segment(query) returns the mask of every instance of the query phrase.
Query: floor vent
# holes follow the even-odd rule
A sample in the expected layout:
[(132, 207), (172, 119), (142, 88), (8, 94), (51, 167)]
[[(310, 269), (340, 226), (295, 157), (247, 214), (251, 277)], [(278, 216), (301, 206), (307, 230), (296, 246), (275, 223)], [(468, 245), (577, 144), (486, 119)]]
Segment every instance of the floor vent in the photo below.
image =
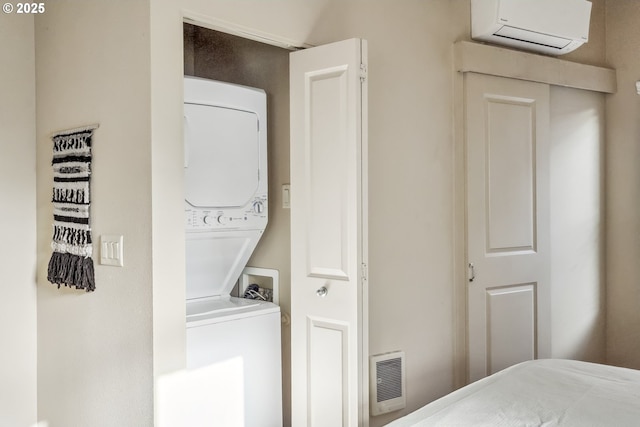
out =
[(370, 369), (370, 395), (371, 415), (374, 416), (398, 410), (406, 407), (405, 390), (405, 377), (404, 352), (399, 351), (385, 354), (371, 356)]

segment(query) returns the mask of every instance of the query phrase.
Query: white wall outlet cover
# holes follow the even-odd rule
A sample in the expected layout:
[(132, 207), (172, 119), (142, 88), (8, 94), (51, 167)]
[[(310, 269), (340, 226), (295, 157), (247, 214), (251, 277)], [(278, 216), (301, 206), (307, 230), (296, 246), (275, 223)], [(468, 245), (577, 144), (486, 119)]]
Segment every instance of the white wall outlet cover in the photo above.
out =
[(123, 265), (123, 235), (101, 235), (100, 240), (100, 264), (105, 265), (117, 266), (122, 267)]
[(636, 84), (636, 89), (638, 94), (640, 94), (640, 81), (637, 81)]

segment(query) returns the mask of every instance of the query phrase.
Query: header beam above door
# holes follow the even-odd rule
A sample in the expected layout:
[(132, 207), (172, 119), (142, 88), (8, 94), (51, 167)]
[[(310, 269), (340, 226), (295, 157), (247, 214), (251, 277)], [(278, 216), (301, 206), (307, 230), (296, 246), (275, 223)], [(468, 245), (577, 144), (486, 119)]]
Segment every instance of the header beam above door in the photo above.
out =
[(455, 70), (459, 72), (472, 72), (567, 87), (606, 93), (615, 93), (617, 89), (616, 70), (573, 62), (552, 57), (529, 53), (484, 44), (465, 41), (459, 41), (454, 44), (454, 62)]

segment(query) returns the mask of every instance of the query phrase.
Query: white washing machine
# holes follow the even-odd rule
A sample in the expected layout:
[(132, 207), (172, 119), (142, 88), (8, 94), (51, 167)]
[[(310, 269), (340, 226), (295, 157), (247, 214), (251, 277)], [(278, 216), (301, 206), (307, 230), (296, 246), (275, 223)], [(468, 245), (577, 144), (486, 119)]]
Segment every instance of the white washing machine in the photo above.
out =
[[(219, 387), (242, 391), (241, 396), (234, 396), (233, 405), (217, 401), (212, 403), (221, 407), (207, 426), (230, 422), (228, 416), (240, 417), (239, 425), (265, 427), (282, 425), (280, 308), (273, 303), (232, 297), (230, 293), (266, 228), (268, 216), (266, 95), (263, 90), (186, 76), (184, 83), (185, 173), (185, 204), (187, 327), (187, 368), (195, 370), (235, 360), (240, 368), (229, 377), (205, 380), (218, 382)], [(235, 414), (224, 414), (224, 408), (236, 408)]]

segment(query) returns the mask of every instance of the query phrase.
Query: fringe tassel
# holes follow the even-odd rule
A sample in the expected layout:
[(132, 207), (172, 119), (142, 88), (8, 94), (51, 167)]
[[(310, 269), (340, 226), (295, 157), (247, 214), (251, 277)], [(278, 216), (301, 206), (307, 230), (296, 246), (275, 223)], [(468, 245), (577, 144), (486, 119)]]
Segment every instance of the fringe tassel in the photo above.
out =
[(57, 284), (58, 288), (62, 285), (79, 289), (84, 289), (88, 292), (95, 290), (94, 267), (92, 258), (75, 255), (68, 253), (53, 252), (48, 267), (48, 281), (54, 284)]

